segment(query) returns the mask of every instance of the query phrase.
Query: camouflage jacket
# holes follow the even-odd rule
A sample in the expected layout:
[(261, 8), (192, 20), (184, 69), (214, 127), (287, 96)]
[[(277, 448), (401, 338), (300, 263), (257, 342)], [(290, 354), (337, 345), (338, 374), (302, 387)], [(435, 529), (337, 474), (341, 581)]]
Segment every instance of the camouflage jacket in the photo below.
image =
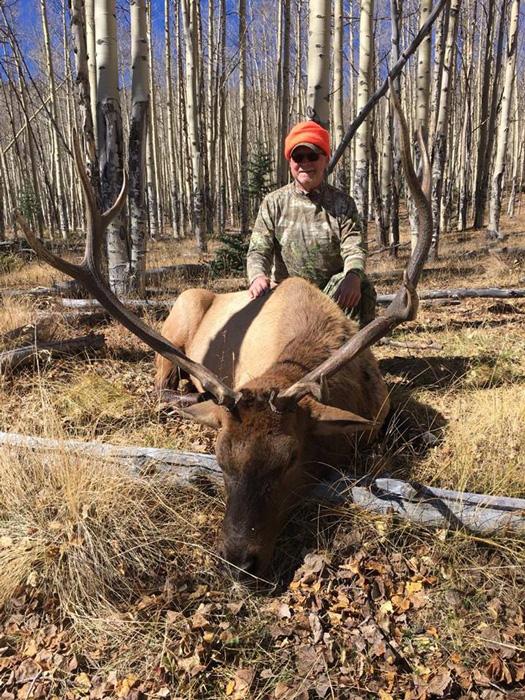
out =
[(343, 192), (327, 184), (323, 184), (320, 189), (307, 194), (300, 192), (293, 182), (266, 196), (261, 205), (251, 236), (247, 259), (247, 268), (249, 283), (263, 273), (277, 283), (289, 276), (299, 276), (307, 279), (322, 289), (334, 274), (354, 270), (362, 275), (365, 266), (366, 250), (362, 235), (362, 230), (356, 207), (352, 198)]

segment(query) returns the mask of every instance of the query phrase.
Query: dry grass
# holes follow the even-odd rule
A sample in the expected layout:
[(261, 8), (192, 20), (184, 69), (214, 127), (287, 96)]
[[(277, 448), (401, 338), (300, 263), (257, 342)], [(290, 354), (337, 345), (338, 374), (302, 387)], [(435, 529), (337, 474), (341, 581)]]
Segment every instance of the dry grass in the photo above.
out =
[(0, 335), (25, 325), (33, 322), (35, 314), (34, 306), (30, 300), (22, 298), (11, 298), (7, 297), (2, 300), (0, 307)]
[[(85, 653), (95, 653), (117, 666), (133, 666), (141, 658), (144, 665), (158, 664), (166, 629), (160, 611), (176, 606), (177, 582), (180, 577), (187, 583), (187, 566), (198, 567), (205, 563), (208, 571), (213, 571), (213, 563), (206, 553), (213, 547), (209, 526), (204, 530), (202, 517), (215, 501), (188, 491), (183, 493), (167, 481), (132, 476), (125, 468), (100, 459), (85, 459), (59, 452), (45, 456), (3, 450), (0, 460), (0, 603), (5, 604), (26, 585), (55, 602), (60, 616), (69, 618)], [(159, 597), (154, 606), (148, 596), (152, 591)], [(145, 615), (140, 611), (153, 606), (153, 615)], [(165, 583), (165, 593), (159, 592), (159, 581)], [(143, 659), (146, 640), (149, 657)]]
[(428, 457), (417, 467), (417, 478), (421, 481), (453, 489), (519, 497), (525, 497), (525, 392), (522, 384), (473, 391), (449, 398), (448, 407), (450, 418), (442, 443), (431, 451)]
[(64, 280), (65, 276), (43, 263), (33, 262), (31, 263), (25, 263), (13, 266), (6, 273), (2, 275), (2, 282), (1, 286), (4, 288), (28, 288), (40, 286), (48, 287), (58, 281)]

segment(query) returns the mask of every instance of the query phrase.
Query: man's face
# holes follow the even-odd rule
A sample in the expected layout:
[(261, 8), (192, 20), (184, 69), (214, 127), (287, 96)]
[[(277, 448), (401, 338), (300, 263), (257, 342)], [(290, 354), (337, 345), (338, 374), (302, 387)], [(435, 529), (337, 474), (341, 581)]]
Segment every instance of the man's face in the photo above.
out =
[(322, 153), (317, 153), (306, 146), (298, 146), (293, 151), (289, 162), (290, 166), (290, 170), (293, 178), (302, 190), (309, 192), (319, 187), (323, 180), (325, 171), (329, 161), (328, 157)]

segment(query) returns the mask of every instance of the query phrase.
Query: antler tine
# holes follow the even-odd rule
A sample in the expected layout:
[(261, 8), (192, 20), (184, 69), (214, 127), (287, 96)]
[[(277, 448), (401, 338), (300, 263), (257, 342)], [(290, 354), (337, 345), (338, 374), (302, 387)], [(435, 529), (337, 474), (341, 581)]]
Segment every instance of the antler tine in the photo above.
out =
[(410, 153), (410, 146), (408, 128), (397, 97), (391, 85), (390, 94), (400, 126), (401, 148), (402, 161), (408, 186), (415, 203), (419, 218), (418, 231), (418, 240), (405, 271), (402, 285), (389, 306), (384, 316), (377, 318), (357, 333), (332, 356), (289, 388), (279, 393), (275, 400), (276, 405), (283, 408), (291, 401), (297, 401), (308, 393), (320, 400), (329, 398), (323, 396), (323, 387), (329, 377), (367, 348), (374, 344), (402, 322), (414, 319), (417, 313), (418, 301), (416, 286), (429, 251), (432, 234), (432, 216), (429, 198), (430, 184), (430, 164), (427, 147), (421, 131), (419, 135), (423, 164), (423, 173), (424, 191), (415, 173)]
[(214, 396), (218, 403), (233, 408), (240, 398), (240, 393), (234, 391), (226, 385), (214, 374), (202, 365), (191, 360), (156, 331), (148, 326), (137, 316), (127, 309), (102, 279), (99, 267), (104, 230), (125, 201), (127, 182), (124, 176), (122, 189), (115, 203), (108, 211), (101, 215), (98, 210), (95, 195), (87, 174), (83, 166), (78, 139), (74, 140), (74, 149), (76, 164), (81, 180), (86, 204), (87, 230), (86, 249), (84, 259), (80, 265), (72, 264), (48, 251), (36, 237), (23, 217), (17, 213), (17, 218), (29, 242), (39, 257), (60, 271), (82, 283), (87, 290), (112, 316), (151, 348), (174, 364), (198, 379), (205, 390)]

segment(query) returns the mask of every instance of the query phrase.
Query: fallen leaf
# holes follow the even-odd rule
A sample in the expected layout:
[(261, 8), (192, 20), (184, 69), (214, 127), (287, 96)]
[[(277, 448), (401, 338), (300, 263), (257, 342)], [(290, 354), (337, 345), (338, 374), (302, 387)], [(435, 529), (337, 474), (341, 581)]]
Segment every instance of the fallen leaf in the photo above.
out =
[(313, 643), (315, 644), (319, 642), (322, 638), (323, 630), (321, 622), (318, 615), (314, 613), (309, 613), (309, 622), (313, 637)]
[(281, 619), (287, 618), (291, 618), (292, 616), (292, 612), (289, 606), (288, 605), (283, 603), (279, 607), (277, 612), (277, 616)]
[(255, 677), (255, 672), (253, 669), (245, 668), (240, 668), (235, 672), (234, 685), (234, 690), (232, 696), (233, 700), (244, 700), (248, 695)]
[(442, 669), (444, 670), (438, 671), (429, 681), (426, 690), (430, 693), (437, 696), (442, 696), (449, 685), (451, 681), (451, 677), (450, 672), (446, 669)]

